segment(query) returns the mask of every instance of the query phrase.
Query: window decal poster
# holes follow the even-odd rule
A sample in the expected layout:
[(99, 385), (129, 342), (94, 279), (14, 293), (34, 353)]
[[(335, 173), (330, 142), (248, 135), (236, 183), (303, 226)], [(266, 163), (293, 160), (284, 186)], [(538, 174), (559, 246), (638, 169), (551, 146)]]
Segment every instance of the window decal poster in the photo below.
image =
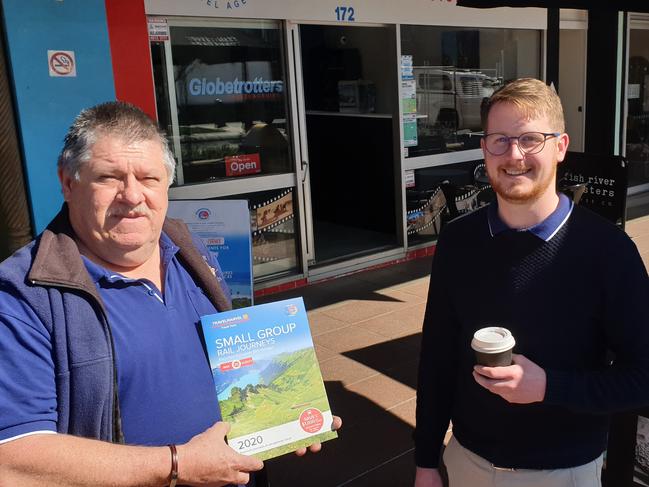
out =
[(209, 250), (217, 259), (222, 270), (225, 281), (231, 292), (233, 309), (253, 305), (253, 285), (252, 262), (250, 216), (247, 200), (179, 200), (169, 202), (168, 216), (172, 218), (179, 218), (186, 223), (190, 231), (200, 238)]

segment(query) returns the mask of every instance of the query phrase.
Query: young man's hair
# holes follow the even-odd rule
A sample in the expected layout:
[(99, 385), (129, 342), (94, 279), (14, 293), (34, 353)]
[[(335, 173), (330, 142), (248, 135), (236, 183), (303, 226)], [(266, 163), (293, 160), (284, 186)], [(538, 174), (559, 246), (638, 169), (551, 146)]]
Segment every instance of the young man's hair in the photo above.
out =
[(565, 132), (565, 121), (561, 101), (554, 88), (547, 85), (542, 81), (532, 78), (521, 78), (509, 82), (492, 94), (489, 98), (484, 100), (481, 106), (481, 118), (483, 130), (488, 131), (487, 122), (489, 113), (492, 107), (499, 103), (509, 103), (515, 106), (525, 118), (532, 119), (547, 116), (554, 131)]
[(129, 103), (118, 101), (113, 101), (100, 104), (84, 110), (78, 115), (69, 129), (64, 140), (64, 146), (58, 158), (58, 167), (66, 173), (78, 179), (81, 166), (89, 161), (92, 156), (92, 148), (100, 136), (112, 136), (117, 137), (128, 143), (151, 141), (156, 141), (160, 143), (163, 154), (163, 161), (169, 180), (169, 185), (173, 182), (176, 164), (165, 136), (154, 121), (150, 117), (137, 107)]

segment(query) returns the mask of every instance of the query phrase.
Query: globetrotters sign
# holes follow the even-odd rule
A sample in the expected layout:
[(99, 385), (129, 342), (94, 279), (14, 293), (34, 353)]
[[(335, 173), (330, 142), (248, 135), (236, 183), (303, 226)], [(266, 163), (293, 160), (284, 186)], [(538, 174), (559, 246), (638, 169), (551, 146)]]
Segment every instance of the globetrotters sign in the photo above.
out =
[[(176, 89), (179, 105), (208, 105), (213, 106), (215, 102), (226, 104), (239, 103), (251, 100), (268, 101), (279, 101), (283, 100), (284, 86), (283, 80), (275, 78), (271, 61), (267, 60), (259, 60), (240, 62), (206, 64), (199, 59), (195, 59), (181, 71), (176, 81)], [(242, 41), (235, 37), (219, 40), (226, 45), (213, 47), (238, 47)]]
[(258, 153), (247, 154), (225, 157), (225, 162), (226, 176), (231, 177), (260, 173), (261, 171), (261, 167), (260, 158)]

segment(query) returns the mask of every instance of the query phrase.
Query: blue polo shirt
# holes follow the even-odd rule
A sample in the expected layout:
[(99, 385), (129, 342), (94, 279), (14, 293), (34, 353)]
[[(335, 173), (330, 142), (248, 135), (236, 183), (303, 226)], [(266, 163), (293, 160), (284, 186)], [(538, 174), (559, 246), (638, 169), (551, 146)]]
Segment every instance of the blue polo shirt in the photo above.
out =
[(498, 206), (496, 201), (489, 205), (488, 212), (488, 220), (489, 230), (492, 237), (504, 232), (509, 231), (528, 232), (545, 241), (549, 241), (567, 221), (573, 209), (574, 204), (565, 194), (559, 193), (559, 203), (554, 211), (545, 219), (539, 223), (531, 227), (522, 229), (512, 229), (501, 219), (498, 213)]
[(221, 419), (210, 367), (201, 341), (200, 316), (218, 312), (175, 257), (179, 249), (163, 234), (160, 239), (161, 255), (165, 282), (163, 295), (152, 282), (145, 279), (130, 279), (107, 270), (84, 258), (85, 265), (96, 284), (106, 308), (115, 346), (118, 388), (124, 435), (127, 443), (145, 445), (164, 445), (170, 443), (183, 443)]
[[(124, 435), (127, 443), (145, 445), (165, 445), (169, 443), (183, 443), (221, 419), (210, 367), (204, 349), (200, 327), (200, 316), (218, 312), (177, 259), (178, 249), (164, 233), (160, 240), (161, 257), (164, 268), (164, 294), (150, 281), (143, 279), (131, 279), (108, 270), (84, 258), (84, 263), (104, 302), (114, 341), (118, 388)], [(30, 325), (28, 315), (18, 328), (0, 316), (6, 327), (0, 326), (3, 360), (13, 370), (0, 371), (0, 390), (15, 391), (0, 399), (0, 422), (0, 442), (33, 432), (56, 431), (56, 393), (50, 341)]]

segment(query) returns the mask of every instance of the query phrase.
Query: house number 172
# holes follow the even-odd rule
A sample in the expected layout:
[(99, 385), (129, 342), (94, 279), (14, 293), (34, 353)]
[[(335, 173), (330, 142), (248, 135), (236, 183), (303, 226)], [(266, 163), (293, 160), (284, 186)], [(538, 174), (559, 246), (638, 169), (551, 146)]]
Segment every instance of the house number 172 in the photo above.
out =
[(354, 12), (354, 7), (339, 6), (335, 8), (336, 20), (339, 21), (344, 21), (353, 22), (355, 21)]

